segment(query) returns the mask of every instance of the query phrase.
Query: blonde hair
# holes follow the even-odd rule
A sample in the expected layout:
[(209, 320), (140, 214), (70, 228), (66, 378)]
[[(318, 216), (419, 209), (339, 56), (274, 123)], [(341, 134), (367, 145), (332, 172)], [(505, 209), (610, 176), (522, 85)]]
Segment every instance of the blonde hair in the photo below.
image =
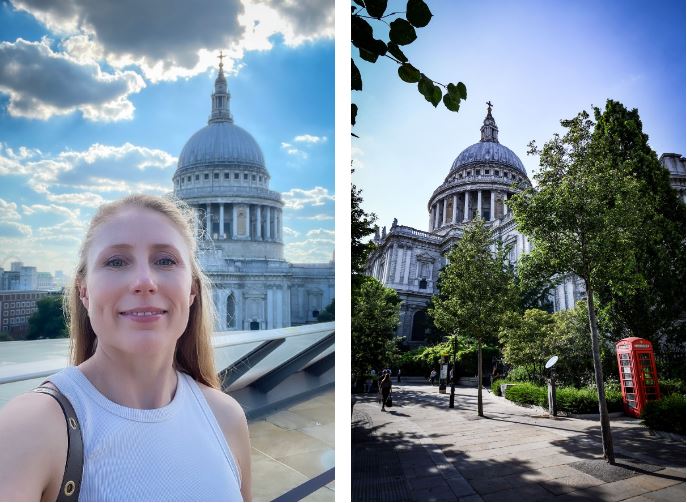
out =
[(196, 241), (193, 232), (194, 215), (190, 207), (178, 199), (136, 194), (101, 206), (91, 221), (79, 252), (79, 260), (71, 287), (65, 290), (64, 299), (64, 311), (70, 334), (70, 356), (72, 365), (78, 365), (94, 355), (97, 343), (97, 337), (91, 325), (87, 310), (81, 302), (79, 288), (86, 279), (88, 251), (97, 228), (121, 210), (130, 207), (152, 210), (164, 215), (174, 224), (189, 247), (192, 278), (192, 284), (196, 292), (195, 299), (190, 307), (188, 323), (177, 343), (174, 358), (174, 368), (192, 376), (197, 382), (219, 389), (219, 380), (215, 367), (211, 340), (214, 322), (214, 308), (211, 298), (210, 282), (201, 269), (198, 261)]

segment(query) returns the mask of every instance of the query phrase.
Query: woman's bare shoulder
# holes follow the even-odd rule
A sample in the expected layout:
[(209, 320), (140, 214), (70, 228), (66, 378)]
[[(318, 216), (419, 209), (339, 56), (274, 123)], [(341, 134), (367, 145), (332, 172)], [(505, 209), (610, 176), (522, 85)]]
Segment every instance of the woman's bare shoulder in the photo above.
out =
[(0, 472), (0, 501), (27, 499), (38, 500), (45, 497), (49, 499), (56, 497), (62, 477), (67, 453), (67, 438), (66, 421), (59, 405), (54, 398), (41, 393), (30, 392), (19, 395), (0, 408), (0, 452), (0, 464), (3, 468)]
[(224, 430), (225, 425), (229, 427), (236, 426), (237, 424), (246, 423), (246, 418), (242, 407), (236, 400), (227, 394), (217, 389), (199, 383), (199, 385), (207, 401), (220, 424), (220, 427)]

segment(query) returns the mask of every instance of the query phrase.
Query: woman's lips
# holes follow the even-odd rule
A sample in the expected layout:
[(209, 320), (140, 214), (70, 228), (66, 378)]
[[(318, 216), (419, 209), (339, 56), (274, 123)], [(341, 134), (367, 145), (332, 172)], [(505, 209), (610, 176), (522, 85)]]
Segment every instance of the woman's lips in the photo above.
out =
[(135, 322), (142, 323), (148, 323), (157, 321), (163, 317), (168, 312), (164, 310), (154, 309), (141, 309), (139, 310), (131, 310), (120, 313), (120, 316)]

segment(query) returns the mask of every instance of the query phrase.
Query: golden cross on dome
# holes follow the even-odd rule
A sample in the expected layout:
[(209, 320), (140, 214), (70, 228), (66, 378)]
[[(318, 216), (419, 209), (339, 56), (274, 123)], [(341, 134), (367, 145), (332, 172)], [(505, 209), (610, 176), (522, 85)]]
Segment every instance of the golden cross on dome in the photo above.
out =
[(488, 112), (491, 112), (491, 109), (493, 105), (492, 105), (490, 101), (486, 102), (486, 103), (488, 106)]
[(220, 68), (224, 67), (223, 66), (223, 61), (222, 61), (225, 56), (223, 55), (222, 51), (220, 51), (220, 55), (218, 57), (220, 60)]

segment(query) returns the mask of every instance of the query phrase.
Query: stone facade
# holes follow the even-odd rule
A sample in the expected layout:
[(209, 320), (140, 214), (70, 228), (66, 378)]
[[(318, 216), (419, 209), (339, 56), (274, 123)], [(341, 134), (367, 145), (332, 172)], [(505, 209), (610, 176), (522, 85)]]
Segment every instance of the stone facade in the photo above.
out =
[(269, 189), (270, 178), (260, 147), (250, 134), (235, 124), (229, 108), (230, 96), (221, 63), (212, 98), (212, 111), (207, 125), (192, 136), (182, 150), (173, 179), (175, 195), (189, 204), (196, 214), (196, 231), (201, 265), (212, 282), (214, 302), (217, 314), (216, 330), (257, 330), (278, 328), (315, 322), (320, 311), (330, 303), (334, 296), (334, 263), (322, 264), (290, 264), (284, 260), (282, 209), (284, 205), (280, 193)]
[[(517, 231), (507, 200), (511, 195), (532, 186), (523, 164), (513, 152), (498, 142), (498, 130), (489, 105), (487, 115), (481, 128), (481, 140), (462, 151), (452, 165), (448, 175), (428, 200), (428, 232), (397, 224), (395, 219), (388, 233), (385, 226), (373, 239), (377, 247), (368, 259), (367, 273), (387, 286), (396, 290), (402, 300), (398, 336), (404, 338), (410, 346), (424, 343), (426, 310), (432, 295), (438, 292), (436, 285), (439, 272), (446, 262), (445, 255), (461, 237), (465, 223), (479, 216), (490, 226), (495, 238), (510, 248), (509, 262), (515, 264), (521, 256), (532, 249), (528, 237)], [(580, 279), (572, 275), (557, 277), (557, 285), (550, 293), (550, 300), (555, 311), (571, 309), (577, 301), (585, 298), (584, 286)], [(671, 185), (685, 199), (685, 158), (676, 154), (663, 154), (661, 161), (671, 174)]]

